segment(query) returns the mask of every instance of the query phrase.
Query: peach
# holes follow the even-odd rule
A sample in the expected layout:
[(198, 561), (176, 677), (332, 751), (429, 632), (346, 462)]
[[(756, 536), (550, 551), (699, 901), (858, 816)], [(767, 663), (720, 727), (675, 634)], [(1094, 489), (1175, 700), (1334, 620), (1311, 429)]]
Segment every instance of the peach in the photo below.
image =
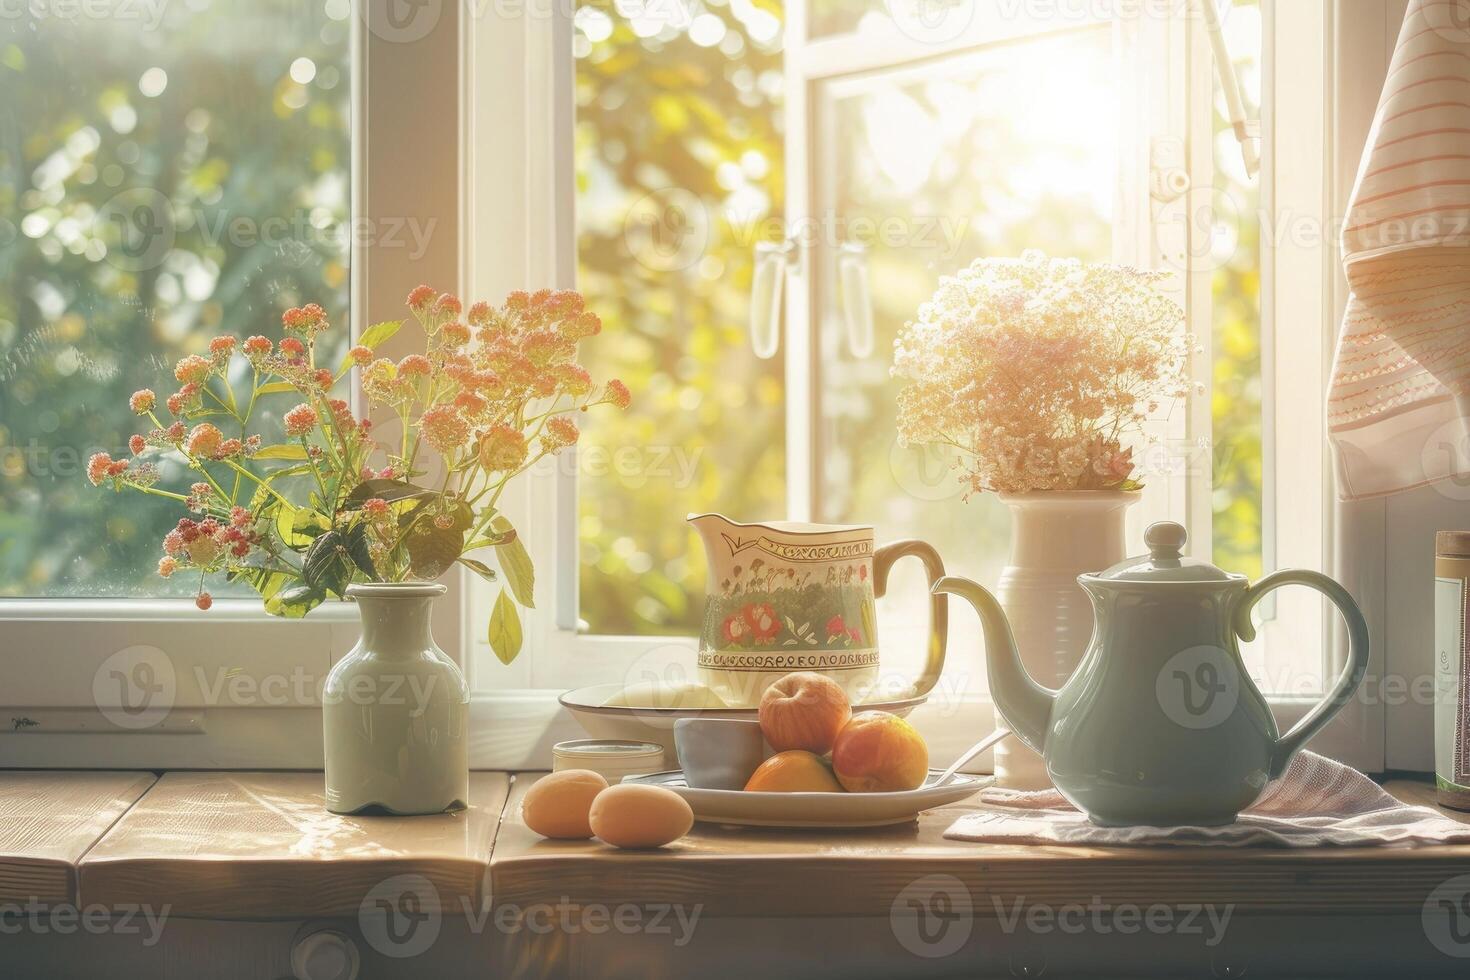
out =
[(758, 709), (759, 724), (768, 743), (778, 752), (801, 749), (822, 756), (831, 750), (838, 733), (852, 716), (848, 696), (840, 685), (827, 676), (812, 672), (794, 672), (776, 680), (762, 695)]
[(895, 715), (880, 711), (867, 711), (855, 715), (838, 735), (832, 753), (833, 769), (842, 786), (850, 792), (888, 792), (912, 790), (922, 785), (928, 773), (928, 750), (923, 738), (912, 725)]
[(823, 760), (813, 753), (802, 750), (789, 750), (772, 756), (764, 761), (751, 776), (745, 787), (745, 791), (764, 792), (842, 792), (843, 788)]

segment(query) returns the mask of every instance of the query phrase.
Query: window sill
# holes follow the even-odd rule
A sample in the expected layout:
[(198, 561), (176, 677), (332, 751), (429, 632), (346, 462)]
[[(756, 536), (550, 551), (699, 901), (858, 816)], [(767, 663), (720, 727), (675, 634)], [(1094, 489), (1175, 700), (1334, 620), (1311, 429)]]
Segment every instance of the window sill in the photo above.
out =
[[(609, 963), (638, 961), (641, 974), (682, 975), (700, 963), (721, 962), (734, 976), (781, 950), (828, 948), (825, 960), (887, 965), (898, 972), (923, 964), (940, 947), (912, 949), (897, 922), (906, 910), (961, 917), (969, 941), (935, 965), (943, 972), (1008, 974), (1007, 963), (1056, 968), (1100, 954), (1161, 969), (1225, 969), (1309, 955), (1318, 936), (1355, 970), (1416, 963), (1424, 972), (1458, 967), (1426, 941), (1420, 918), (1427, 895), (1448, 878), (1470, 872), (1470, 846), (1399, 849), (1119, 849), (982, 845), (944, 840), (941, 833), (970, 803), (936, 809), (912, 825), (845, 832), (756, 831), (700, 825), (679, 844), (658, 852), (618, 852), (596, 842), (544, 842), (521, 824), (518, 804), (537, 774), (473, 773), (469, 811), (420, 818), (343, 818), (325, 813), (318, 773), (165, 773), (0, 773), (0, 865), (0, 906), (36, 902), (112, 909), (165, 908), (174, 926), (162, 943), (197, 941), (202, 920), (267, 930), (287, 952), (307, 922), (340, 930), (386, 970), (362, 975), (417, 975), (428, 961), (383, 952), (384, 937), (366, 935), (360, 913), (383, 888), (419, 888), (421, 911), (441, 910), (444, 933), (432, 958), (454, 965), (434, 975), (473, 975), (485, 962), (534, 963), (538, 975), (584, 975), (607, 952)], [(1211, 944), (1208, 922), (1201, 933), (1064, 929), (1061, 911), (1101, 904), (1114, 907), (1229, 910), (1231, 923), (1222, 943)], [(61, 945), (72, 956), (96, 942), (127, 957), (125, 937), (23, 933), (15, 950), (23, 956)], [(579, 928), (504, 928), (506, 912), (568, 906), (587, 917)], [(619, 915), (667, 917), (668, 930), (593, 929), (594, 908), (606, 925)], [(1422, 805), (1430, 794), (1423, 783), (1399, 781), (1387, 785), (1399, 797)], [(1041, 908), (1058, 917), (1051, 933), (1027, 926), (1029, 910)], [(678, 914), (699, 917), (681, 944)]]

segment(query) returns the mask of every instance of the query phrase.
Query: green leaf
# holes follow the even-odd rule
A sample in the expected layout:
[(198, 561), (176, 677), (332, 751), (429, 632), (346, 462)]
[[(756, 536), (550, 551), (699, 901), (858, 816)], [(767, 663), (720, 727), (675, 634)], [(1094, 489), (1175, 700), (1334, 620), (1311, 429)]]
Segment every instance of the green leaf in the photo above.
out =
[(534, 565), (524, 545), (519, 539), (509, 521), (503, 517), (497, 517), (492, 523), (492, 527), (501, 534), (502, 540), (495, 545), (498, 563), (517, 602), (523, 607), (534, 608)]
[(492, 583), (498, 580), (495, 571), (480, 561), (461, 556), (458, 560), (462, 564), (474, 571), (487, 581)]
[(311, 472), (312, 468), (311, 463), (298, 463), (293, 465), (271, 470), (269, 474), (269, 481), (272, 482), (278, 479), (307, 474)]
[(323, 515), (309, 508), (297, 508), (281, 503), (276, 512), (276, 525), (278, 536), (287, 547), (298, 551), (309, 546), (316, 539), (331, 528), (331, 521)]
[(286, 381), (277, 381), (268, 383), (256, 389), (256, 396), (282, 393), (292, 393), (300, 391), (294, 384)]
[(341, 510), (358, 510), (367, 499), (380, 498), (389, 503), (404, 499), (433, 496), (435, 492), (403, 481), (379, 479), (365, 481), (358, 485), (343, 502)]
[(497, 599), (489, 621), (488, 642), (499, 660), (508, 666), (516, 657), (520, 651), (523, 640), (522, 630), (517, 609), (506, 591), (502, 590)]
[(454, 529), (462, 532), (467, 531), (474, 523), (474, 511), (464, 500), (452, 498), (446, 500), (443, 512), (448, 514), (452, 517)]
[(497, 546), (504, 543), (514, 536), (515, 532), (511, 531), (508, 535), (504, 535), (486, 536), (475, 539), (465, 544), (463, 551), (468, 552), (477, 550), (481, 548)]
[(265, 600), (265, 609), (269, 614), (290, 619), (301, 618), (326, 599), (324, 594), (306, 585), (298, 585), (278, 592)]
[(306, 585), (319, 592), (329, 592), (341, 596), (351, 575), (347, 545), (342, 534), (335, 530), (330, 530), (315, 539), (307, 550), (303, 562), (303, 580)]
[(377, 579), (377, 574), (371, 558), (369, 535), (365, 524), (360, 522), (351, 527), (346, 536), (346, 547), (348, 555), (356, 566), (370, 579)]
[(440, 529), (431, 520), (420, 522), (403, 539), (410, 558), (410, 566), (415, 575), (427, 580), (435, 579), (450, 567), (461, 555), (464, 531), (452, 528)]
[(390, 339), (398, 332), (402, 325), (401, 321), (384, 321), (369, 326), (356, 341), (356, 346), (364, 346), (376, 350), (378, 346)]
[(304, 461), (309, 458), (306, 448), (302, 445), (284, 444), (278, 444), (259, 448), (251, 458), (259, 460), (279, 460)]
[[(369, 326), (356, 341), (355, 346), (364, 346), (374, 350), (380, 345), (393, 337), (401, 329), (402, 321), (386, 321)], [(350, 349), (339, 364), (338, 375), (346, 371), (351, 364)]]

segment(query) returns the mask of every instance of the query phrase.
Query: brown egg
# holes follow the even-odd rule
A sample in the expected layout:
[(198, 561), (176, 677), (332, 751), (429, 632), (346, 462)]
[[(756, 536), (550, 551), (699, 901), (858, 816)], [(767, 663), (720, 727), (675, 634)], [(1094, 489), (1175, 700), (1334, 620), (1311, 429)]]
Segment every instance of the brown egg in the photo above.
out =
[(588, 818), (595, 798), (609, 787), (603, 776), (590, 770), (572, 769), (552, 773), (540, 779), (526, 792), (522, 806), (523, 821), (533, 831), (545, 837), (560, 839), (589, 839), (594, 833)]
[(608, 788), (593, 800), (590, 815), (590, 822), (593, 833), (604, 842), (622, 848), (649, 848), (662, 846), (683, 837), (693, 825), (693, 813), (688, 803), (677, 794), (663, 787), (635, 784), (620, 784)]

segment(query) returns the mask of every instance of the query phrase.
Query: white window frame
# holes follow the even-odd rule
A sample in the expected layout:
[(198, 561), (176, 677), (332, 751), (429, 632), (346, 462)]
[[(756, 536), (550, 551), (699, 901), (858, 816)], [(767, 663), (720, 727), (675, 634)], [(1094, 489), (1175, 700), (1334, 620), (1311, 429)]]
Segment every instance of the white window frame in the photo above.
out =
[[(311, 768), (323, 765), (319, 691), (329, 667), (352, 647), (358, 636), (356, 608), (347, 603), (326, 603), (298, 622), (266, 616), (257, 599), (220, 599), (204, 614), (189, 600), (0, 599), (0, 762), (0, 767)], [(458, 292), (463, 278), (461, 241), (461, 15), (458, 4), (418, 4), (408, 22), (390, 17), (394, 4), (355, 3), (351, 27), (352, 227), (380, 229), (378, 234), (353, 234), (350, 261), (350, 318), (354, 334), (369, 323), (401, 316), (405, 294), (420, 281)], [(455, 575), (436, 610), (435, 635), (446, 651), (465, 650), (463, 575)], [(392, 241), (409, 217), (432, 229), (423, 255), (410, 265)], [(147, 696), (127, 678), (141, 662), (164, 692)], [(122, 703), (151, 706), (142, 724), (113, 722)], [(407, 337), (385, 348), (391, 356), (408, 352)]]

